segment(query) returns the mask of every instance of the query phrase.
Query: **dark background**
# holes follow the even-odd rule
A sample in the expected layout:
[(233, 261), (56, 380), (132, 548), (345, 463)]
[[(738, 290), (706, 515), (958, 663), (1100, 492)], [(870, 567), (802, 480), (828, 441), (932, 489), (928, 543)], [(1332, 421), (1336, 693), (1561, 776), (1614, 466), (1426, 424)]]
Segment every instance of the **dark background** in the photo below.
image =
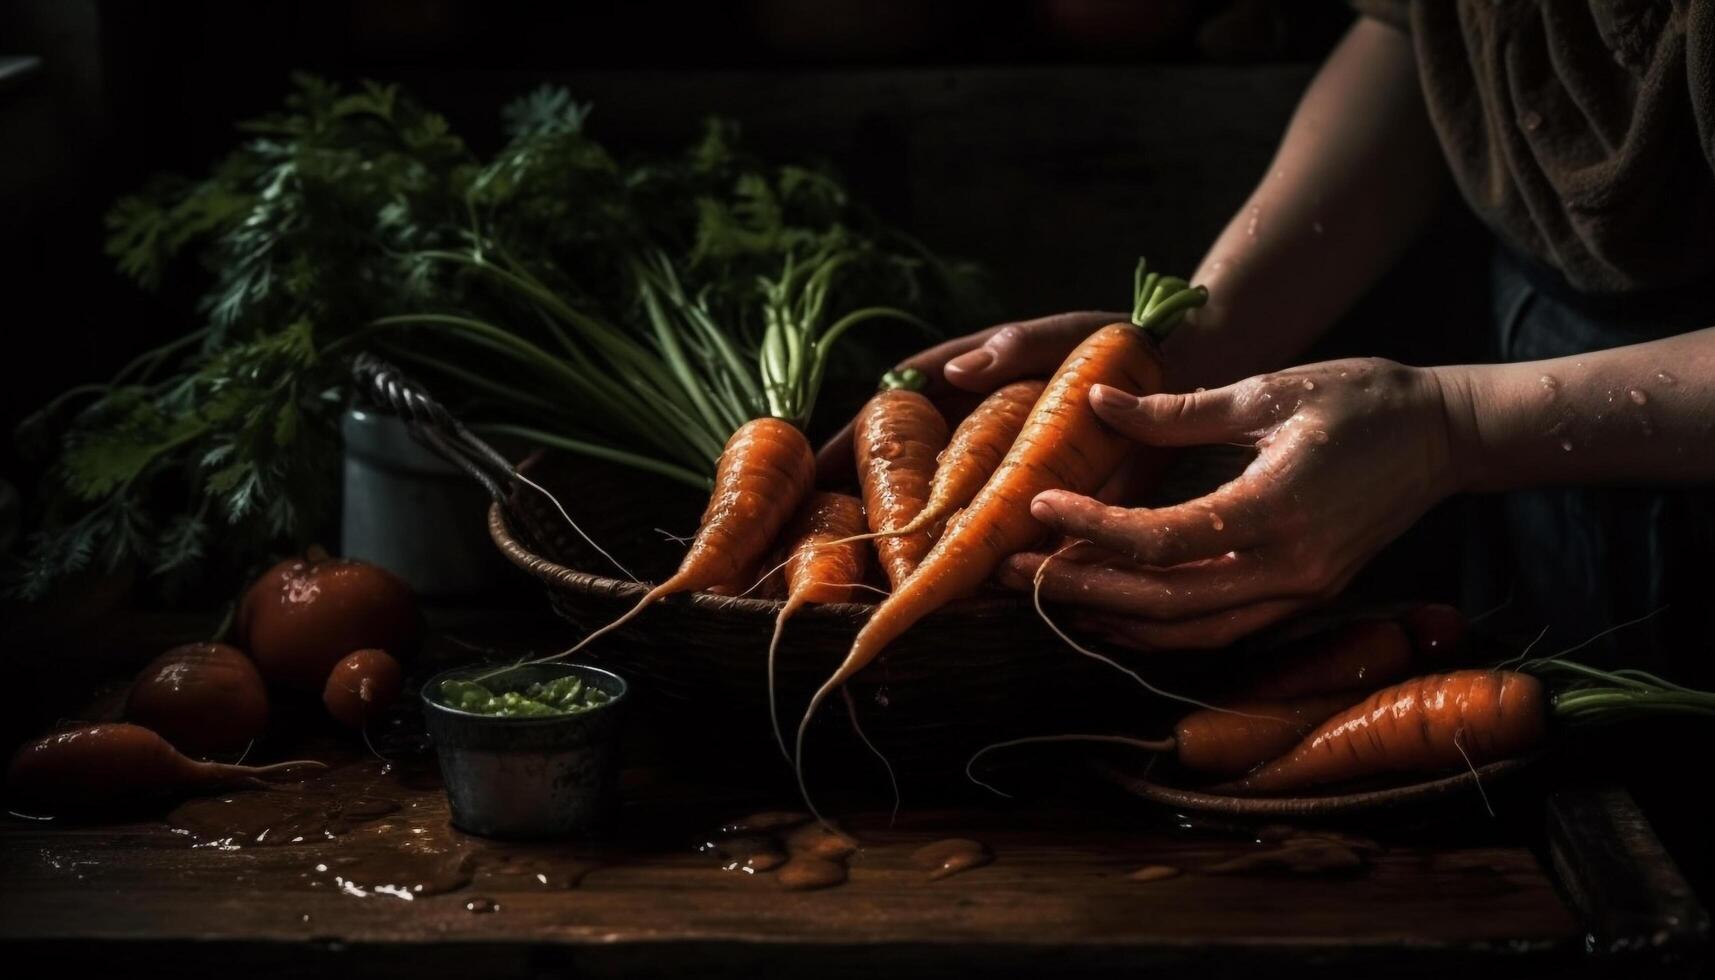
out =
[[(8, 427), (67, 385), (104, 378), (136, 353), (190, 329), (202, 280), (182, 261), (159, 293), (146, 294), (118, 276), (102, 252), (102, 215), (114, 199), (161, 170), (201, 175), (239, 140), (234, 123), (278, 107), (292, 71), (401, 82), (483, 152), (499, 143), (498, 106), (544, 83), (563, 84), (594, 107), (590, 125), (599, 141), (616, 148), (677, 146), (693, 139), (705, 114), (740, 119), (748, 142), (776, 158), (825, 161), (846, 178), (857, 196), (940, 251), (976, 259), (990, 271), (996, 307), (1006, 318), (1125, 306), (1135, 256), (1146, 253), (1157, 266), (1189, 271), (1263, 171), (1299, 93), (1352, 16), (1339, 0), (1018, 0), (924, 4), (902, 0), (751, 1), (730, 3), (521, 4), (464, 0), (370, 0), (291, 2), (0, 0), (0, 54), (38, 55), (40, 65), (0, 82), (0, 317), (33, 353), (5, 358), (0, 413)], [(1456, 213), (1315, 353), (1388, 355), (1417, 364), (1481, 358), (1482, 252), (1472, 228)], [(1429, 597), (1455, 596), (1458, 549), (1400, 548), (1369, 577), (1381, 592)], [(28, 515), (35, 463), (0, 441), (0, 473), (23, 491)], [(903, 331), (869, 336), (902, 355), (921, 341)], [(1416, 536), (1443, 542), (1459, 518), (1451, 514)]]
[[(66, 385), (103, 378), (132, 355), (188, 329), (200, 283), (184, 272), (153, 296), (120, 279), (102, 252), (102, 215), (113, 199), (158, 170), (201, 173), (236, 141), (233, 123), (277, 106), (295, 68), (339, 78), (400, 81), (484, 151), (498, 141), (498, 105), (547, 81), (595, 104), (591, 127), (610, 146), (652, 146), (689, 141), (708, 112), (738, 117), (752, 143), (776, 156), (826, 160), (847, 177), (858, 195), (938, 249), (979, 260), (990, 269), (999, 307), (1010, 317), (1126, 304), (1134, 256), (1144, 251), (1167, 267), (1189, 270), (1262, 172), (1298, 95), (1351, 16), (1336, 0), (1010, 0), (921, 3), (898, 0), (850, 0), (526, 5), (472, 0), (309, 2), (0, 0), (0, 53), (41, 59), (0, 76), (0, 322), (8, 343), (0, 357), (0, 415), (7, 427)], [(1316, 355), (1381, 354), (1420, 364), (1483, 358), (1484, 239), (1461, 214), (1452, 214), (1329, 336)], [(1379, 560), (1361, 586), (1381, 596), (1456, 597), (1465, 503), (1440, 508)], [(0, 474), (29, 497), (36, 475), (6, 439), (0, 451)], [(1679, 838), (1695, 866), (1707, 867), (1707, 836), (1689, 828)]]

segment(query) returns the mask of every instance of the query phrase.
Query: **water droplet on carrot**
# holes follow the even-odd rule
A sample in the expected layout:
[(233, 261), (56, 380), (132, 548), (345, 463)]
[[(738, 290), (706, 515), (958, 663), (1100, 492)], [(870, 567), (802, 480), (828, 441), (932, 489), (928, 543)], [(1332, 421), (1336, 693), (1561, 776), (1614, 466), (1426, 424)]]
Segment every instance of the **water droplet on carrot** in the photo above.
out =
[(1628, 393), (1631, 400), (1634, 404), (1641, 405), (1646, 404), (1648, 400), (1647, 393), (1640, 389), (1636, 388), (1631, 388)]
[(1219, 531), (1224, 529), (1224, 520), (1216, 513), (1210, 512), (1209, 516), (1211, 525), (1214, 530)]

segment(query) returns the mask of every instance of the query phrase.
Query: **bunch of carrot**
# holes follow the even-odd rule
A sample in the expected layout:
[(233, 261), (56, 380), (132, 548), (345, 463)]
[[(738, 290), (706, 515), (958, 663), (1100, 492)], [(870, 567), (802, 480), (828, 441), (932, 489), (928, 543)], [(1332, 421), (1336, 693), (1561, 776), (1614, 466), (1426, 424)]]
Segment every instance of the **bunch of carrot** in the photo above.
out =
[[(695, 590), (747, 591), (768, 575), (765, 558), (772, 548), (786, 557), (787, 592), (780, 625), (805, 603), (848, 599), (868, 560), (863, 549), (870, 540), (890, 588), (838, 669), (814, 695), (801, 721), (792, 757), (800, 770), (805, 729), (820, 704), (912, 625), (930, 613), (979, 589), (1005, 557), (1038, 544), (1046, 531), (1030, 514), (1031, 499), (1050, 488), (1091, 494), (1115, 473), (1130, 443), (1099, 421), (1087, 400), (1098, 383), (1139, 395), (1161, 391), (1162, 367), (1156, 344), (1208, 293), (1177, 278), (1150, 273), (1140, 261), (1135, 278), (1133, 317), (1094, 332), (1045, 380), (1014, 383), (994, 392), (952, 431), (934, 404), (920, 392), (925, 379), (916, 371), (891, 372), (855, 420), (855, 472), (863, 501), (811, 493), (814, 471), (811, 447), (784, 412), (746, 422), (733, 433), (719, 459), (708, 508), (677, 572), (645, 594), (632, 610), (559, 656), (568, 655), (629, 620), (666, 595)], [(815, 377), (801, 386), (800, 406), (815, 395)], [(805, 380), (803, 373), (786, 370), (780, 381)]]

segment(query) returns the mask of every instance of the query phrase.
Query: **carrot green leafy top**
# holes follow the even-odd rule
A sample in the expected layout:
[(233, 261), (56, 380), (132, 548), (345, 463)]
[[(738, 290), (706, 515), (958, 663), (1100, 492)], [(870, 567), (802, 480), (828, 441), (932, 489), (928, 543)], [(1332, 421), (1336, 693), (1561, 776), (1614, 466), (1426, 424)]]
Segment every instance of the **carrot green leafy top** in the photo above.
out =
[(1208, 297), (1208, 290), (1202, 286), (1193, 286), (1183, 279), (1147, 271), (1146, 259), (1140, 258), (1134, 276), (1134, 299), (1132, 322), (1158, 342), (1164, 339), (1177, 325), (1187, 311), (1204, 305)]

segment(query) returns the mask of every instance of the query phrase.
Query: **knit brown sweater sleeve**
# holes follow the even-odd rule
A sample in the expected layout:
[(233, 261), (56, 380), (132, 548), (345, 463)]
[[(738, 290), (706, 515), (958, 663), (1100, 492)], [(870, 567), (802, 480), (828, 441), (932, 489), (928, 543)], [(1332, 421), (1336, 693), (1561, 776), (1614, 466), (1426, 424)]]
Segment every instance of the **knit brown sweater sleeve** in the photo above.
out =
[(1573, 287), (1591, 293), (1615, 293), (1682, 285), (1715, 275), (1715, 3), (1710, 0), (1401, 0), (1358, 0), (1353, 7), (1394, 24), (1405, 7), (1425, 100), (1461, 194), (1480, 217), (1513, 248), (1561, 272)]

